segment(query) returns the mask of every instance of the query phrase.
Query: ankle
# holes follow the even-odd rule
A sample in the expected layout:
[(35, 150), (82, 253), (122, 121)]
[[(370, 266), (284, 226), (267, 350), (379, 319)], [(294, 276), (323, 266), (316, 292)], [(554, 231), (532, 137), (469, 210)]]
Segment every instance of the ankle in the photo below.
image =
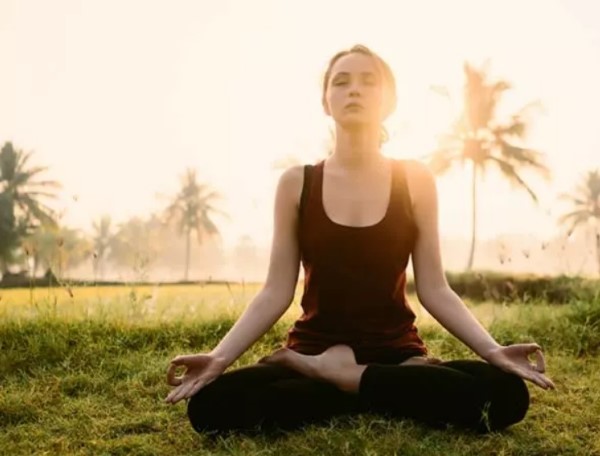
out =
[(354, 365), (350, 366), (347, 366), (336, 374), (332, 381), (340, 390), (349, 393), (357, 394), (359, 391), (360, 383), (363, 373), (367, 366), (365, 365)]

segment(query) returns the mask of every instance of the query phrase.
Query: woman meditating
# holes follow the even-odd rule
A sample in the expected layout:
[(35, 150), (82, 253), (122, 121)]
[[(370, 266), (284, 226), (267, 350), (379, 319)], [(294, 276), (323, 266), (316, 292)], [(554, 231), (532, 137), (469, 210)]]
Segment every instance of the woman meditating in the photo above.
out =
[[(535, 342), (501, 346), (479, 323), (447, 283), (440, 256), (437, 197), (434, 177), (427, 167), (417, 161), (388, 159), (381, 154), (382, 123), (393, 110), (396, 102), (395, 81), (389, 66), (377, 55), (362, 45), (334, 55), (323, 80), (322, 104), (326, 114), (334, 118), (336, 130), (334, 153), (317, 164), (289, 168), (281, 175), (276, 192), (273, 241), (266, 283), (231, 329), (211, 352), (179, 356), (171, 360), (166, 379), (173, 388), (165, 401), (172, 404), (188, 398), (188, 416), (195, 431), (262, 431), (272, 429), (294, 429), (344, 414), (374, 413), (395, 419), (410, 418), (434, 427), (453, 425), (483, 432), (502, 429), (523, 419), (530, 403), (525, 379), (547, 390), (555, 386), (545, 374), (545, 361), (540, 347)], [(411, 255), (418, 300), (435, 319), (483, 360), (441, 360), (431, 357), (414, 324), (415, 316), (405, 299), (406, 268)], [(252, 365), (224, 372), (281, 318), (293, 300), (301, 263), (304, 269), (303, 313), (288, 332), (284, 347)], [(181, 376), (175, 376), (177, 367), (185, 369)]]

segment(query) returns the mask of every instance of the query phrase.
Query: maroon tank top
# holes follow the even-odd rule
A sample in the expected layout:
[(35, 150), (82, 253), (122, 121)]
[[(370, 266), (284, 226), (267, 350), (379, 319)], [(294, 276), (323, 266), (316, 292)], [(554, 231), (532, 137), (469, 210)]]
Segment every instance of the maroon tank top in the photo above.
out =
[(358, 363), (377, 362), (400, 362), (413, 355), (427, 355), (427, 350), (414, 325), (415, 315), (408, 305), (406, 295), (406, 268), (416, 239), (416, 226), (413, 218), (403, 162), (392, 159), (392, 183), (389, 203), (385, 216), (377, 224), (365, 227), (353, 227), (334, 223), (325, 212), (322, 195), (324, 162), (304, 166), (304, 183), (300, 205), (298, 238), (304, 274), (304, 290), (301, 302), (303, 313), (288, 332), (285, 346), (301, 353), (315, 355), (336, 344), (345, 344), (353, 347)]

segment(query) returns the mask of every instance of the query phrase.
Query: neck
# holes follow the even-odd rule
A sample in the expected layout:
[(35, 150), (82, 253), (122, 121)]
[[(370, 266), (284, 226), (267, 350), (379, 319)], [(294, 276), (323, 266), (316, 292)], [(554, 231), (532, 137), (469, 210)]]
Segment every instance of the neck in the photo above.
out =
[(378, 129), (369, 128), (352, 130), (344, 129), (337, 125), (336, 128), (336, 138), (334, 151), (329, 160), (344, 167), (358, 169), (369, 168), (378, 164), (384, 159), (380, 149), (380, 133)]

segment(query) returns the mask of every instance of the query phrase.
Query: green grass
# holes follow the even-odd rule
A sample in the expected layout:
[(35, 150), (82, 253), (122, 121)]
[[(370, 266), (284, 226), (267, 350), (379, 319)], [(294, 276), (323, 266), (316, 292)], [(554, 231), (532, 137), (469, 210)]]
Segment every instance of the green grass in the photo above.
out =
[[(566, 306), (474, 304), (472, 310), (501, 343), (535, 340), (544, 345), (549, 371), (558, 389), (549, 393), (531, 385), (532, 405), (525, 420), (503, 432), (482, 436), (456, 430), (433, 430), (408, 420), (394, 421), (371, 415), (337, 418), (330, 423), (272, 437), (234, 436), (216, 439), (194, 433), (189, 424), (183, 403), (171, 407), (161, 402), (170, 389), (163, 381), (168, 360), (176, 354), (210, 350), (224, 335), (256, 291), (256, 287), (190, 286), (135, 289), (126, 287), (73, 289), (72, 296), (64, 289), (18, 290), (3, 291), (0, 298), (0, 455), (58, 454), (91, 455), (314, 455), (480, 455), (600, 455), (600, 440), (596, 437), (600, 426), (600, 303), (572, 303)], [(464, 346), (444, 331), (418, 306), (413, 304), (423, 336), (434, 355), (447, 359), (474, 357)], [(282, 343), (286, 329), (299, 312), (297, 299), (283, 319), (231, 367), (250, 364)]]

